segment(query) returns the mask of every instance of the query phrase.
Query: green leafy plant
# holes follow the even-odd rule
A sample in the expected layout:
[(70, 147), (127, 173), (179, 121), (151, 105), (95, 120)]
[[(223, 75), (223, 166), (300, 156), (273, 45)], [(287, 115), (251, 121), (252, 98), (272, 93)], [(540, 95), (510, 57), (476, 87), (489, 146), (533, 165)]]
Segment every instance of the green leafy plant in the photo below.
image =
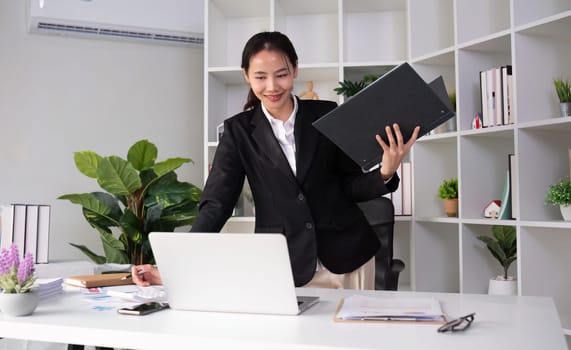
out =
[(454, 199), (458, 198), (458, 182), (457, 178), (452, 178), (448, 179), (445, 179), (441, 184), (438, 189), (438, 197), (442, 199)]
[(571, 180), (568, 178), (559, 180), (556, 184), (550, 185), (546, 197), (546, 203), (556, 205), (567, 206), (571, 205)]
[(105, 256), (99, 256), (83, 245), (70, 244), (79, 249), (97, 264), (106, 263), (135, 264), (155, 263), (148, 239), (148, 234), (153, 231), (174, 231), (175, 228), (192, 224), (198, 212), (197, 205), (203, 191), (194, 185), (186, 182), (179, 182), (174, 171), (184, 164), (193, 161), (187, 158), (170, 158), (156, 163), (158, 151), (156, 146), (146, 140), (140, 140), (129, 148), (126, 160), (117, 156), (103, 157), (92, 151), (80, 151), (74, 153), (75, 165), (81, 173), (96, 180), (100, 187), (108, 192), (96, 192), (64, 195), (57, 197), (82, 206), (83, 215), (90, 225), (99, 232)]
[(508, 270), (510, 266), (517, 258), (517, 248), (516, 229), (512, 226), (493, 225), (492, 228), (493, 237), (485, 236), (483, 235), (476, 237), (481, 241), (485, 243), (490, 252), (498, 261), (501, 265), (504, 272), (503, 277), (504, 281), (508, 279)]
[(452, 106), (453, 111), (456, 111), (456, 93), (454, 92), (450, 92), (448, 95), (450, 102)]
[(560, 101), (560, 103), (570, 103), (571, 101), (571, 86), (569, 80), (558, 79), (554, 79), (554, 83), (557, 94)]
[(337, 95), (342, 95), (346, 97), (350, 97), (356, 94), (367, 86), (371, 83), (378, 79), (378, 75), (371, 74), (367, 74), (361, 81), (356, 81), (344, 80), (343, 82), (339, 82), (340, 86), (334, 89)]

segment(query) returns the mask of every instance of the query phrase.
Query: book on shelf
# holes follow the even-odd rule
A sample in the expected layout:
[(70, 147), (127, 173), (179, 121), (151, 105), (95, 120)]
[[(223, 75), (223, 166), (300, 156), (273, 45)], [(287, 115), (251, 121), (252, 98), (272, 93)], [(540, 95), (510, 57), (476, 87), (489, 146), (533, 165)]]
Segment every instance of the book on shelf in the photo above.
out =
[(515, 117), (513, 114), (513, 86), (512, 65), (506, 65), (499, 67), (495, 67), (485, 70), (479, 71), (481, 105), (482, 111), (482, 121), (483, 127), (487, 127), (512, 124), (514, 123)]
[(402, 162), (402, 180), (401, 184), (402, 190), (402, 214), (406, 216), (412, 216), (412, 171), (410, 162)]
[(510, 184), (510, 174), (509, 170), (508, 170), (504, 179), (504, 187), (501, 199), (501, 203), (498, 215), (498, 219), (505, 220), (510, 219), (512, 215), (511, 207)]
[(25, 239), (24, 254), (31, 253), (36, 260), (37, 250), (38, 226), (38, 219), (39, 205), (26, 205), (26, 216), (25, 235)]
[(112, 286), (133, 284), (133, 280), (129, 277), (130, 273), (109, 273), (105, 274), (81, 275), (75, 276), (71, 276), (64, 278), (64, 283), (68, 285), (77, 287), (86, 288)]
[(398, 323), (407, 322), (412, 322), (416, 324), (442, 324), (447, 322), (439, 302), (436, 298), (428, 297), (372, 297), (357, 295), (352, 296), (342, 299), (334, 316), (334, 320), (340, 322), (353, 321), (394, 322)]
[(484, 127), (488, 126), (489, 117), (488, 114), (488, 109), (487, 86), (487, 76), (486, 71), (480, 71), (480, 95), (481, 99), (482, 121), (482, 126)]
[(12, 237), (12, 243), (16, 244), (19, 250), (20, 258), (22, 258), (24, 254), (25, 246), (26, 222), (26, 212), (27, 208), (26, 204), (13, 204), (13, 222), (12, 226), (13, 230)]
[(48, 263), (49, 259), (49, 233), (50, 229), (51, 207), (50, 205), (40, 205), (38, 213), (38, 225), (37, 240), (36, 259), (36, 263)]
[(509, 161), (508, 162), (510, 178), (510, 184), (509, 182), (510, 190), (511, 212), (511, 218), (515, 220), (518, 216), (518, 196), (519, 190), (518, 192), (516, 181), (517, 170), (516, 163), (515, 154), (508, 154)]
[(402, 196), (402, 162), (397, 169), (396, 173), (401, 180), (401, 182), (398, 187), (394, 192), (392, 192), (391, 196), (394, 208), (394, 214), (397, 215), (403, 215)]

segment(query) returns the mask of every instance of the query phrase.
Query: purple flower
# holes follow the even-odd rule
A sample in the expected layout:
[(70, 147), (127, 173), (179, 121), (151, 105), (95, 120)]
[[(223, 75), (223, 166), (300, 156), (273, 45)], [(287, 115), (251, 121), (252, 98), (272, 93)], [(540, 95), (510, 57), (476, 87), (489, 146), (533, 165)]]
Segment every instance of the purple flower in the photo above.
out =
[(34, 276), (34, 259), (32, 253), (26, 253), (25, 257), (20, 261), (18, 249), (15, 243), (8, 249), (2, 249), (0, 252), (0, 288), (5, 293), (26, 293), (30, 291), (36, 279)]
[(33, 257), (31, 253), (26, 253), (24, 258), (23, 260), (20, 264), (18, 270), (17, 277), (20, 283), (20, 284), (24, 284), (32, 275), (34, 271), (34, 261)]

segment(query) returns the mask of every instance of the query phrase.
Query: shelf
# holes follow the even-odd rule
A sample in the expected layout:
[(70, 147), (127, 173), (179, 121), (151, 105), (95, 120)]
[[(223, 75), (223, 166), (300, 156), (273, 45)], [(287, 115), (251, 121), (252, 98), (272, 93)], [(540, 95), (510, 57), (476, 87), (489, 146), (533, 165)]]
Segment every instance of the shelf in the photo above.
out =
[[(241, 51), (245, 42), (252, 34), (261, 30), (278, 30), (288, 34), (299, 54), (299, 74), (294, 86), (296, 94), (307, 89), (310, 80), (322, 100), (344, 101), (333, 90), (341, 80), (361, 80), (367, 73), (380, 75), (407, 60), (427, 83), (442, 75), (448, 91), (456, 93), (456, 119), (437, 133), (425, 135), (416, 143), (407, 159), (413, 164), (413, 216), (395, 216), (395, 254), (405, 262), (406, 268), (401, 275), (401, 285), (415, 291), (485, 293), (489, 277), (498, 274), (498, 265), (476, 236), (490, 233), (493, 225), (515, 226), (518, 237), (518, 261), (512, 267), (519, 280), (520, 295), (552, 296), (561, 315), (566, 334), (571, 335), (571, 282), (566, 271), (571, 264), (571, 222), (563, 222), (558, 207), (545, 204), (545, 194), (550, 184), (569, 174), (569, 150), (571, 146), (571, 117), (561, 118), (553, 81), (554, 77), (571, 78), (571, 3), (567, 0), (483, 0), (474, 2), (449, 0), (319, 0), (311, 2), (304, 0), (207, 0), (207, 42), (205, 56), (207, 106), (205, 112), (207, 148), (204, 153), (212, 160), (216, 147), (216, 126), (226, 118), (242, 110), (247, 91), (240, 68)], [(512, 108), (515, 124), (472, 130), (474, 114), (481, 112), (480, 71), (506, 65), (512, 65), (514, 82)], [(484, 205), (501, 197), (508, 168), (508, 154), (515, 154), (515, 183), (518, 218), (513, 221), (483, 218)], [(458, 218), (446, 217), (437, 191), (442, 179), (459, 178), (460, 205)], [(234, 217), (229, 220), (227, 230), (234, 232), (253, 232), (254, 217)]]

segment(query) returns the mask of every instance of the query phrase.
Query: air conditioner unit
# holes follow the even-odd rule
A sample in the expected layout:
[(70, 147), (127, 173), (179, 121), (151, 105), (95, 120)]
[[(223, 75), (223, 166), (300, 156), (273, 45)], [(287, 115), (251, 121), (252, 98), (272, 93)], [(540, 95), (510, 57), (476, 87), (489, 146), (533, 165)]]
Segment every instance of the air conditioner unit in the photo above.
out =
[(204, 7), (203, 0), (29, 0), (28, 7), (30, 32), (63, 35), (71, 35), (94, 38), (109, 39), (135, 40), (148, 43), (186, 45), (203, 45), (203, 29)]

